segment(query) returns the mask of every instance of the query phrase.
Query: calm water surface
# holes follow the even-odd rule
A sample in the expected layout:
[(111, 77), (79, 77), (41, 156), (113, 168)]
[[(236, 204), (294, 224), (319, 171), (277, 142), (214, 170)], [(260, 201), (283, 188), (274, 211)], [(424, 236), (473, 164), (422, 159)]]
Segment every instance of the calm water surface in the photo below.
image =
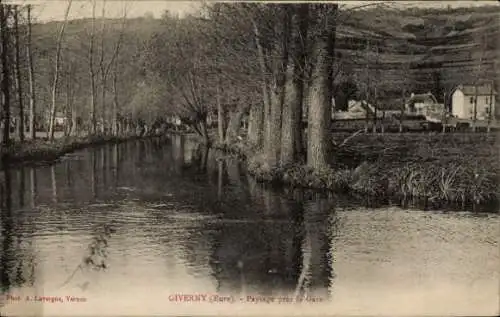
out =
[[(346, 198), (315, 195), (294, 191), (278, 191), (265, 188), (248, 177), (236, 160), (217, 158), (215, 154), (198, 148), (188, 139), (177, 136), (166, 140), (140, 141), (85, 150), (68, 155), (55, 165), (12, 169), (1, 174), (1, 221), (0, 274), (2, 315), (98, 315), (239, 314), (293, 315), (310, 313), (350, 315), (481, 315), (498, 314), (499, 262), (499, 214), (452, 213), (404, 210), (395, 207), (365, 208)], [(301, 297), (302, 303), (277, 302)], [(81, 302), (69, 301), (69, 297), (79, 297)]]

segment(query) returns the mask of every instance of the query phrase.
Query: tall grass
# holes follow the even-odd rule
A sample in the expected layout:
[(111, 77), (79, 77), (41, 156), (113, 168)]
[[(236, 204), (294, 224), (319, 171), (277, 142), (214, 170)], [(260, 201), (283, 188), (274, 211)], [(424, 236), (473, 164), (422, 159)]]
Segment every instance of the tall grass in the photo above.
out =
[[(332, 153), (331, 168), (321, 171), (314, 171), (300, 165), (276, 167), (263, 169), (263, 159), (261, 155), (250, 155), (248, 162), (248, 171), (262, 181), (281, 182), (296, 187), (300, 187), (348, 191), (380, 198), (391, 197), (399, 197), (403, 200), (422, 200), (432, 204), (449, 203), (463, 206), (487, 204), (500, 201), (499, 185), (500, 167), (498, 135), (494, 134), (409, 134), (361, 135), (345, 146)], [(347, 135), (334, 135), (333, 137), (342, 140)]]

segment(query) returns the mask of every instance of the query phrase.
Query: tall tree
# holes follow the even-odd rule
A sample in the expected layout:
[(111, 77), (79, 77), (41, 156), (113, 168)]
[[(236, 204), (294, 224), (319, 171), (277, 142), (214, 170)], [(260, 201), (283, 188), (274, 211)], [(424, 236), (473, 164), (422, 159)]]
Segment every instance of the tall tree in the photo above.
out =
[(316, 36), (315, 41), (314, 59), (315, 63), (312, 74), (309, 96), (308, 130), (307, 165), (314, 169), (322, 169), (328, 167), (328, 159), (330, 141), (329, 139), (332, 107), (331, 106), (332, 97), (331, 94), (333, 83), (333, 63), (335, 54), (335, 44), (336, 24), (338, 4), (315, 4), (313, 8), (318, 19), (320, 19), (324, 27), (320, 30)]
[(59, 73), (60, 66), (61, 50), (64, 33), (67, 24), (69, 12), (72, 4), (72, 0), (69, 0), (65, 12), (64, 19), (60, 28), (57, 40), (56, 54), (55, 58), (54, 67), (54, 76), (52, 86), (52, 100), (50, 112), (49, 123), (49, 139), (52, 140), (54, 139), (55, 125), (55, 119), (57, 107), (57, 91), (59, 79), (60, 74)]
[(27, 4), (27, 38), (26, 49), (28, 68), (29, 92), (29, 128), (31, 139), (36, 139), (36, 117), (35, 91), (34, 68), (32, 49), (32, 23), (31, 12), (32, 6)]
[(106, 126), (106, 80), (107, 75), (105, 69), (105, 39), (106, 21), (105, 16), (106, 18), (106, 0), (102, 0), (101, 28), (101, 33), (99, 54), (99, 70), (101, 82), (101, 120), (102, 124), (100, 133), (105, 134)]
[(266, 156), (266, 163), (270, 166), (274, 166), (280, 163), (282, 118), (282, 111), (286, 93), (287, 71), (289, 62), (291, 27), (291, 21), (292, 13), (288, 5), (279, 5), (276, 10), (280, 15), (280, 20), (282, 21), (281, 32), (277, 32), (280, 36), (276, 50), (279, 52), (275, 70), (271, 91), (271, 102), (270, 117), (269, 132), (268, 136), (269, 140), (268, 144), (269, 146), (265, 154)]
[(333, 84), (333, 65), (335, 49), (336, 24), (338, 9), (338, 4), (315, 4), (313, 7), (317, 18), (319, 18), (324, 26), (315, 37), (315, 47), (314, 52), (315, 56), (315, 64), (313, 68), (309, 94), (307, 166), (316, 169), (322, 169), (328, 167), (328, 157), (330, 144), (329, 135), (330, 134), (332, 90)]
[(379, 103), (380, 83), (381, 79), (380, 72), (379, 67), (380, 69), (380, 61), (379, 46), (377, 43), (375, 49), (375, 54), (374, 63), (375, 65), (374, 70), (374, 74), (375, 80), (373, 83), (373, 98), (370, 102), (373, 106), (373, 123), (372, 130), (373, 128), (373, 133), (377, 133), (378, 123), (379, 125), (378, 114)]
[(92, 0), (92, 9), (91, 28), (89, 36), (88, 61), (88, 67), (90, 82), (90, 104), (89, 131), (92, 136), (96, 133), (96, 103), (95, 80), (94, 57), (94, 43), (95, 31), (96, 9), (96, 0)]
[[(123, 12), (121, 28), (117, 41), (114, 48), (113, 54), (109, 63), (104, 69), (103, 86), (103, 90), (104, 92), (104, 83), (107, 77), (109, 72), (112, 71), (112, 86), (113, 98), (112, 117), (111, 121), (112, 125), (111, 129), (112, 135), (118, 135), (119, 131), (118, 120), (118, 110), (119, 106), (118, 97), (117, 85), (118, 79), (118, 75), (119, 59), (120, 51), (125, 33), (125, 29), (127, 21), (127, 8), (123, 7)], [(103, 93), (103, 100), (105, 100), (105, 94)]]
[(478, 60), (475, 63), (473, 72), (474, 80), (474, 90), (473, 107), (472, 128), (473, 133), (476, 131), (477, 119), (478, 92), (478, 86), (483, 84), (485, 73), (482, 69), (487, 45), (486, 35), (483, 34), (480, 41), (481, 49), (481, 53)]
[(293, 7), (294, 13), (293, 19), (294, 25), (293, 45), (291, 54), (293, 66), (293, 74), (291, 71), (288, 75), (289, 84), (286, 86), (287, 94), (283, 107), (281, 139), (281, 164), (293, 163), (300, 159), (304, 151), (303, 147), (302, 126), (302, 112), (304, 97), (304, 81), (307, 79), (305, 75), (307, 47), (307, 37), (309, 13), (309, 4), (300, 4)]
[(3, 104), (2, 110), (3, 128), (2, 146), (6, 146), (9, 144), (10, 140), (11, 116), (10, 111), (10, 70), (8, 58), (9, 54), (9, 41), (8, 18), (10, 14), (10, 6), (8, 5), (0, 4), (0, 22), (1, 44), (2, 83), (1, 88), (2, 88)]
[(19, 24), (19, 11), (18, 6), (14, 6), (14, 24), (15, 46), (15, 79), (16, 87), (18, 95), (19, 115), (18, 133), (21, 142), (23, 142), (25, 138), (25, 128), (24, 124), (25, 120), (23, 98), (23, 93), (21, 76), (20, 57), (20, 47)]
[(261, 34), (257, 23), (254, 18), (252, 22), (256, 46), (258, 54), (259, 66), (262, 78), (261, 86), (262, 92), (262, 110), (263, 112), (262, 141), (260, 141), (260, 137), (257, 135), (252, 138), (257, 139), (257, 144), (261, 142), (263, 143), (264, 151), (269, 151), (270, 143), (269, 144), (270, 136), (269, 138), (270, 128), (269, 129), (270, 121), (270, 116), (271, 100), (269, 87), (269, 83), (267, 74), (268, 64), (265, 51), (266, 45), (262, 43), (265, 39)]

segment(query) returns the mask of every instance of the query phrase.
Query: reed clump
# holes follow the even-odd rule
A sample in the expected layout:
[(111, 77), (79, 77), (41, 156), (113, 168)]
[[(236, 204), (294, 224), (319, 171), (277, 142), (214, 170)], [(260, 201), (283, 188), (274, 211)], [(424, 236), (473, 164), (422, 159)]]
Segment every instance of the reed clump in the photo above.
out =
[(374, 135), (363, 135), (332, 154), (331, 167), (320, 170), (313, 170), (302, 164), (289, 164), (281, 166), (268, 166), (262, 152), (246, 151), (248, 172), (260, 181), (285, 184), (294, 187), (349, 192), (381, 198), (396, 197), (406, 200), (418, 200), (438, 204), (478, 205), (496, 203), (500, 201), (499, 179), (500, 173), (497, 136), (480, 134), (443, 134), (394, 134)]

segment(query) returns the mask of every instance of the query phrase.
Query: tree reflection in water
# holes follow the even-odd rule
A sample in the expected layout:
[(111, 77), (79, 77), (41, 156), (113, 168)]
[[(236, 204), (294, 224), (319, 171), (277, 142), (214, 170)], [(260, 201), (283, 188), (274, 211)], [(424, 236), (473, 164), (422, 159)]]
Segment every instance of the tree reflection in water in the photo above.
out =
[[(253, 215), (243, 214), (234, 221), (220, 224), (214, 231), (214, 247), (210, 261), (218, 287), (218, 292), (243, 296), (249, 295), (284, 296), (298, 296), (302, 298), (319, 297), (325, 300), (329, 298), (329, 288), (332, 277), (331, 235), (334, 230), (331, 219), (335, 219), (335, 214), (328, 199), (315, 195), (306, 200), (302, 191), (296, 191), (286, 195), (281, 195), (247, 177), (247, 183), (231, 189), (231, 194), (220, 196), (221, 188), (217, 189), (219, 199), (227, 200), (237, 193), (242, 206), (245, 202), (243, 196), (250, 196), (254, 206), (262, 206), (262, 210), (252, 210)], [(240, 183), (239, 171), (235, 169), (228, 172), (231, 184)], [(238, 193), (245, 187), (247, 194)], [(225, 162), (227, 166), (231, 167), (231, 163)]]
[(312, 199), (304, 201), (304, 219), (305, 237), (302, 244), (303, 256), (303, 262), (301, 275), (300, 275), (295, 294), (302, 299), (306, 299), (309, 297), (315, 297), (323, 299), (329, 299), (331, 282), (333, 278), (333, 262), (332, 245), (333, 235), (336, 231), (336, 218), (332, 206), (331, 200), (321, 194), (312, 194)]
[(14, 222), (12, 212), (12, 185), (11, 172), (8, 167), (4, 166), (3, 176), (3, 180), (0, 186), (1, 211), (2, 237), (2, 251), (0, 255), (0, 278), (2, 293), (6, 293), (14, 283), (12, 283), (11, 276), (14, 265), (15, 256), (13, 248), (14, 228)]
[[(47, 180), (48, 194), (62, 203), (67, 201), (68, 188), (76, 188), (71, 198), (95, 202), (97, 198), (104, 199), (111, 195), (124, 195), (119, 186), (133, 187), (139, 189), (126, 194), (143, 204), (147, 199), (169, 201), (175, 196), (175, 202), (181, 202), (201, 220), (192, 223), (196, 228), (187, 239), (179, 242), (190, 267), (195, 268), (194, 274), (211, 275), (217, 281), (219, 293), (249, 295), (323, 296), (328, 288), (332, 268), (330, 250), (332, 225), (328, 223), (328, 219), (335, 216), (326, 200), (318, 196), (305, 196), (301, 190), (283, 194), (260, 184), (245, 174), (244, 167), (235, 159), (218, 159), (214, 152), (203, 147), (194, 148), (181, 136), (159, 145), (155, 143), (143, 144), (136, 142), (89, 150), (85, 161), (68, 161), (45, 170), (51, 174), (38, 180)], [(89, 274), (80, 274), (89, 271), (101, 272), (107, 268), (108, 242), (113, 236), (113, 227), (105, 226), (96, 231), (86, 254), (76, 268), (63, 277), (62, 285), (77, 284), (82, 288), (89, 287), (89, 281), (81, 280)], [(2, 267), (1, 276), (2, 286), (15, 284), (12, 263), (6, 260), (15, 258), (15, 227), (9, 207), (12, 203), (11, 192), (8, 184), (11, 180), (9, 174), (2, 183), (2, 237)], [(36, 174), (42, 175), (42, 170), (30, 169), (30, 183), (32, 208), (36, 206), (37, 183)], [(155, 221), (170, 221), (167, 214), (158, 212)], [(161, 159), (166, 165), (159, 168), (150, 164)], [(59, 171), (66, 172), (66, 181), (60, 176)], [(104, 180), (109, 185), (113, 182), (115, 186), (103, 187)], [(98, 214), (89, 214), (85, 219), (89, 220)]]
[(37, 204), (37, 178), (36, 169), (34, 168), (30, 168), (30, 183), (31, 203), (31, 208), (35, 208)]
[[(329, 219), (335, 219), (335, 214), (328, 199), (319, 195), (311, 195), (305, 196), (301, 190), (283, 194), (259, 184), (249, 176), (242, 178), (241, 163), (233, 159), (221, 159), (203, 147), (197, 147), (190, 160), (184, 160), (183, 167), (182, 182), (189, 176), (190, 186), (197, 194), (192, 204), (202, 204), (203, 210), (209, 210), (222, 215), (217, 222), (206, 224), (200, 224), (199, 230), (204, 232), (205, 242), (193, 242), (199, 239), (194, 235), (186, 249), (191, 253), (200, 252), (204, 254), (207, 247), (211, 249), (209, 262), (219, 293), (243, 296), (250, 295), (318, 297), (326, 300), (332, 276), (331, 249), (331, 233), (334, 229)], [(186, 144), (179, 138), (174, 140), (172, 152), (178, 154), (185, 152)], [(187, 256), (190, 261), (204, 261), (199, 255)], [(213, 184), (212, 179), (217, 180), (217, 185), (209, 187), (209, 193), (206, 185)], [(176, 164), (181, 164), (179, 154)], [(200, 243), (204, 245), (190, 245)]]
[[(13, 288), (19, 287), (28, 284), (33, 285), (34, 279), (34, 263), (33, 254), (29, 254), (31, 245), (31, 237), (21, 234), (20, 228), (25, 225), (22, 213), (17, 213), (13, 214), (12, 209), (25, 206), (24, 194), (17, 193), (19, 199), (13, 199), (13, 182), (17, 183), (18, 188), (25, 188), (25, 175), (24, 168), (13, 170), (5, 163), (4, 168), (0, 175), (0, 217), (1, 225), (0, 276), (0, 286), (2, 294), (7, 293)], [(18, 206), (13, 206), (14, 202), (18, 202)]]

